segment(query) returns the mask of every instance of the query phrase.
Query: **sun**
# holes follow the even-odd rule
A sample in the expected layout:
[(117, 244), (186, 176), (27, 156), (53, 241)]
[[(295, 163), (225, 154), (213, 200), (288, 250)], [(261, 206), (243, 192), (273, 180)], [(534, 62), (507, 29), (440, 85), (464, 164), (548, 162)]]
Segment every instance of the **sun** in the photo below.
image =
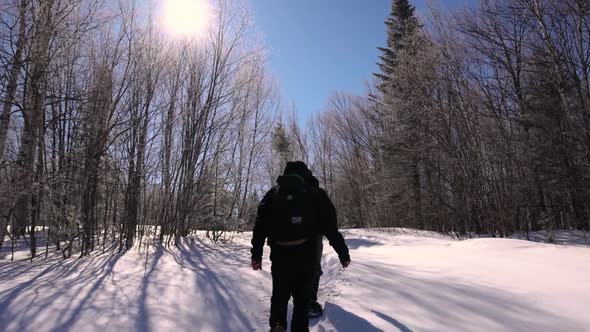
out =
[(162, 14), (163, 24), (166, 31), (173, 35), (186, 37), (203, 36), (208, 30), (211, 13), (211, 7), (208, 0), (163, 0)]

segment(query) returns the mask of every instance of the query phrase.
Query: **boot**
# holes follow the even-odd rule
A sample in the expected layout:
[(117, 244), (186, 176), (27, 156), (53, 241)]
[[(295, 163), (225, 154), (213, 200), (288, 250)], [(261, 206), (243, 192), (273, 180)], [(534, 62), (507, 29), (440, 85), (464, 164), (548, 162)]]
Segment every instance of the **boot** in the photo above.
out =
[(309, 314), (309, 318), (311, 319), (321, 317), (323, 314), (323, 310), (321, 305), (316, 301), (311, 303), (310, 303), (308, 307)]
[(284, 327), (280, 325), (277, 325), (272, 328), (271, 328), (270, 332), (285, 332), (285, 331)]

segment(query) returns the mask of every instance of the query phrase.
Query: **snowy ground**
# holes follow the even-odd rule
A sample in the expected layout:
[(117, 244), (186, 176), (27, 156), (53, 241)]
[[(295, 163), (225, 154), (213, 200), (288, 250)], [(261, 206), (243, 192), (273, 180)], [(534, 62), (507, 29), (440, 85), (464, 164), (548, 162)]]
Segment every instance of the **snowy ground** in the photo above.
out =
[[(326, 244), (323, 260), (324, 274), (321, 284), (320, 297), (325, 306), (325, 317), (311, 322), (312, 331), (590, 331), (590, 282), (590, 247), (583, 245), (553, 245), (510, 239), (479, 239), (460, 241), (425, 233), (401, 233), (356, 230), (343, 232), (351, 249), (352, 265), (347, 271), (342, 269), (333, 250)], [(81, 260), (74, 259), (63, 261), (58, 256), (44, 260), (11, 263), (6, 260), (6, 246), (0, 259), (0, 331), (266, 331), (271, 288), (270, 263), (265, 256), (263, 271), (252, 271), (249, 265), (249, 234), (240, 234), (233, 242), (220, 246), (200, 237), (188, 238), (179, 248), (153, 251), (148, 257), (135, 251), (117, 255), (99, 255)]]

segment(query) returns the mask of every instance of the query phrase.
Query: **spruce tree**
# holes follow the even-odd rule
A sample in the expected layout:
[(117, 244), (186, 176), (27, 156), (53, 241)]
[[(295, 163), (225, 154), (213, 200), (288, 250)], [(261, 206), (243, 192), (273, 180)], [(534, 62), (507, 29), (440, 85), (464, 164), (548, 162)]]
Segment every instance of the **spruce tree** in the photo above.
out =
[(279, 122), (276, 127), (272, 135), (272, 146), (274, 150), (280, 157), (280, 162), (279, 169), (283, 169), (288, 161), (290, 161), (293, 157), (293, 148), (283, 124)]
[(415, 8), (406, 0), (393, 0), (391, 14), (385, 22), (387, 29), (387, 47), (378, 48), (382, 53), (379, 64), (380, 72), (375, 74), (378, 79), (377, 88), (379, 92), (379, 96), (371, 96), (376, 106), (376, 124), (381, 131), (377, 138), (382, 146), (382, 180), (381, 193), (386, 205), (395, 208), (395, 222), (411, 227), (424, 228), (422, 212), (421, 176), (420, 172), (421, 162), (420, 154), (422, 150), (419, 142), (422, 135), (422, 130), (417, 115), (418, 108), (413, 104), (411, 94), (413, 83), (411, 76), (418, 72), (414, 66), (424, 65), (419, 61), (410, 61), (418, 54), (420, 44), (417, 40), (421, 26), (414, 14)]
[(407, 0), (392, 0), (392, 10), (390, 16), (386, 19), (385, 24), (387, 28), (387, 47), (377, 47), (382, 53), (380, 57), (379, 68), (381, 72), (374, 74), (380, 81), (377, 87), (381, 93), (385, 93), (386, 87), (395, 71), (397, 54), (404, 46), (404, 41), (409, 35), (413, 34), (417, 27), (420, 27), (417, 19), (414, 14), (416, 8)]

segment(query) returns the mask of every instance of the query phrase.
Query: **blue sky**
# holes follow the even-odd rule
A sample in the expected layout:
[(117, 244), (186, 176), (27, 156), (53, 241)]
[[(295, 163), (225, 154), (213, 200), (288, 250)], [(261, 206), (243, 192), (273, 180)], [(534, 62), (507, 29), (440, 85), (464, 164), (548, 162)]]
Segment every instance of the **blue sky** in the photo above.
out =
[[(344, 91), (361, 95), (365, 90), (365, 82), (372, 79), (372, 73), (376, 71), (379, 52), (375, 47), (384, 45), (386, 37), (384, 21), (390, 12), (391, 0), (250, 0), (257, 28), (264, 34), (266, 43), (270, 50), (270, 71), (281, 86), (283, 101), (286, 104), (294, 103), (300, 120), (306, 119), (308, 115), (323, 110), (330, 95), (336, 91)], [(438, 2), (454, 9), (466, 2), (473, 2), (477, 0), (441, 0)], [(413, 0), (418, 12), (426, 12), (426, 0)]]

